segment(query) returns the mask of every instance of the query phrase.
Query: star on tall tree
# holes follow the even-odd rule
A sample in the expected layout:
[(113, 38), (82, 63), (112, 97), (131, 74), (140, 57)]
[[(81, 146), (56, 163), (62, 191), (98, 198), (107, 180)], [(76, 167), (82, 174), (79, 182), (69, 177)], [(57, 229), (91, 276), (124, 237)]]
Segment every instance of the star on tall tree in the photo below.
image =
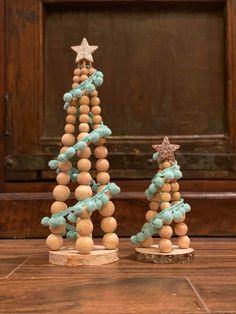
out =
[(71, 49), (75, 51), (77, 53), (76, 60), (75, 62), (77, 63), (82, 60), (84, 59), (90, 62), (93, 62), (93, 58), (92, 53), (99, 48), (97, 47), (99, 46), (90, 46), (86, 38), (83, 38), (81, 45), (76, 46), (72, 46)]
[(164, 137), (164, 138), (161, 144), (159, 145), (152, 145), (152, 147), (156, 150), (159, 155), (158, 156), (159, 161), (163, 161), (167, 159), (174, 162), (175, 160), (175, 154), (174, 156), (175, 151), (179, 149), (180, 145), (170, 144), (168, 137)]

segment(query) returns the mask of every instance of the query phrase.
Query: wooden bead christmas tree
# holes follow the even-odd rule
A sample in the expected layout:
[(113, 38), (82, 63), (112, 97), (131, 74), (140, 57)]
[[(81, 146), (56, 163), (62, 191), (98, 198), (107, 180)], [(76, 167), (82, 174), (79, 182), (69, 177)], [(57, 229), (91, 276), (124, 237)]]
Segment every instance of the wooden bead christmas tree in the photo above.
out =
[[(112, 195), (120, 192), (119, 187), (114, 183), (110, 183), (110, 177), (108, 172), (109, 164), (107, 157), (106, 138), (111, 134), (111, 130), (102, 123), (100, 101), (96, 88), (103, 84), (103, 74), (92, 67), (93, 59), (92, 54), (98, 47), (89, 45), (85, 37), (80, 45), (71, 47), (77, 53), (76, 62), (78, 66), (74, 71), (72, 90), (64, 94), (64, 108), (67, 112), (65, 132), (61, 139), (62, 147), (57, 158), (49, 162), (49, 167), (57, 171), (57, 185), (53, 191), (54, 201), (51, 207), (51, 217), (42, 218), (42, 224), (49, 227), (51, 233), (47, 238), (46, 243), (50, 251), (49, 257), (50, 263), (75, 265), (86, 264), (103, 264), (112, 262), (118, 259), (117, 248), (119, 240), (115, 232), (117, 223), (114, 217), (115, 206), (110, 199)], [(95, 246), (92, 238), (93, 226), (91, 215), (97, 209), (102, 217), (101, 228), (105, 234), (102, 241), (105, 249)], [(77, 182), (78, 186), (75, 190), (75, 197), (77, 201), (73, 206), (68, 207), (66, 202), (70, 196), (70, 190), (68, 186), (69, 181)], [(96, 180), (90, 175), (91, 163), (90, 158), (92, 153), (91, 146), (94, 146), (94, 153), (96, 160), (95, 166), (96, 170)], [(73, 249), (63, 248), (63, 235), (76, 241)]]
[[(180, 194), (177, 180), (181, 178), (182, 174), (174, 156), (175, 152), (180, 146), (171, 144), (166, 136), (160, 145), (152, 145), (156, 152), (153, 156), (153, 160), (157, 161), (158, 165), (158, 170), (156, 174), (153, 178), (149, 187), (145, 192), (147, 198), (150, 202), (149, 209), (146, 213), (146, 222), (140, 232), (131, 237), (131, 242), (136, 245), (140, 245), (135, 250), (137, 259), (144, 262), (163, 263), (177, 263), (191, 261), (194, 255), (193, 251), (190, 247), (190, 238), (186, 235), (189, 227), (184, 223), (186, 213), (191, 210), (189, 204), (185, 203)], [(153, 245), (153, 240), (152, 236), (158, 232), (160, 237), (158, 245)], [(178, 245), (173, 245), (171, 239), (173, 234), (177, 235), (176, 244)], [(174, 229), (171, 225), (173, 221)]]

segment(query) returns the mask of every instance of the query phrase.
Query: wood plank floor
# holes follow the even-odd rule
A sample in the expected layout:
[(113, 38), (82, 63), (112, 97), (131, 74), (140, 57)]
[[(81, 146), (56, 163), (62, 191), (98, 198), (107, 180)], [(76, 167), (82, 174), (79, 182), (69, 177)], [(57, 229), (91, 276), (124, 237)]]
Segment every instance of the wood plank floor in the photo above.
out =
[(70, 268), (48, 264), (48, 254), (44, 240), (0, 240), (0, 313), (79, 313), (94, 314), (101, 313), (105, 314), (156, 313), (236, 313), (236, 239), (227, 238), (213, 239), (202, 239), (192, 239), (192, 246), (195, 250), (195, 260), (192, 264), (172, 265), (156, 265), (140, 263), (134, 260), (133, 247), (127, 239), (121, 239), (120, 252), (120, 258), (118, 262), (100, 267), (88, 267)]

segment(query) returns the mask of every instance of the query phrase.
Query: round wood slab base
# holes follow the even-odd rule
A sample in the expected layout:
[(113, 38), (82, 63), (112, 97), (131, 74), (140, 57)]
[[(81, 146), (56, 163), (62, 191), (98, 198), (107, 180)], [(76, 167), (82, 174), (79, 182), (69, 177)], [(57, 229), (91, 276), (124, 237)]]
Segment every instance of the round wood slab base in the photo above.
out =
[(96, 266), (103, 265), (115, 262), (115, 261), (119, 260), (118, 254), (118, 250), (117, 249), (111, 250), (107, 250), (104, 246), (100, 245), (95, 245), (93, 250), (91, 253), (87, 254), (80, 254), (76, 251), (74, 247), (64, 247), (58, 251), (49, 251), (49, 262), (53, 264), (67, 266), (71, 267), (72, 266), (80, 266), (85, 265)]
[(143, 262), (149, 263), (164, 264), (169, 264), (186, 263), (191, 262), (194, 258), (194, 250), (191, 248), (185, 249), (181, 249), (177, 246), (173, 245), (173, 250), (169, 253), (163, 253), (159, 252), (158, 245), (152, 245), (151, 247), (147, 248), (135, 248), (135, 254), (136, 260)]

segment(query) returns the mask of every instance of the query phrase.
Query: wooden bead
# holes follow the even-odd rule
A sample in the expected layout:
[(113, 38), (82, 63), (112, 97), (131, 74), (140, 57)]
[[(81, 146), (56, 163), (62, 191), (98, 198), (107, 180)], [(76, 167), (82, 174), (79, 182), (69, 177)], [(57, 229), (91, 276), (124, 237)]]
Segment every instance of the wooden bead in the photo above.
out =
[(80, 123), (79, 127), (79, 131), (82, 132), (89, 132), (90, 127), (89, 127), (88, 123)]
[(66, 133), (62, 136), (61, 140), (63, 145), (70, 147), (70, 146), (74, 145), (75, 141), (75, 137), (71, 134), (70, 133)]
[(165, 160), (162, 164), (162, 168), (165, 169), (170, 167), (171, 166), (170, 162), (166, 161)]
[(102, 206), (102, 207), (99, 211), (99, 213), (102, 215), (100, 216), (107, 217), (112, 216), (114, 214), (115, 210), (115, 206), (113, 202), (111, 201), (109, 201), (109, 202)]
[(91, 183), (92, 178), (90, 174), (87, 172), (80, 172), (77, 177), (77, 182), (82, 185), (90, 185)]
[(171, 197), (169, 193), (164, 192), (162, 193), (161, 194), (161, 201), (164, 202), (169, 202), (171, 199)]
[(58, 163), (58, 167), (60, 170), (60, 171), (64, 172), (68, 172), (72, 167), (72, 163), (69, 161), (65, 161), (67, 162), (60, 162)]
[(152, 210), (158, 210), (159, 206), (159, 203), (155, 202), (152, 201), (149, 205), (149, 208)]
[(59, 201), (55, 201), (51, 206), (51, 213), (53, 214), (63, 211), (67, 208), (67, 204), (63, 202)]
[(78, 68), (74, 70), (74, 75), (79, 76), (80, 76), (81, 72), (82, 71)]
[(117, 235), (114, 233), (108, 233), (104, 235), (103, 238), (102, 242), (106, 249), (113, 249), (117, 248), (119, 243), (119, 239)]
[(99, 115), (101, 112), (101, 107), (99, 106), (94, 106), (91, 108), (91, 112), (95, 115)]
[(174, 218), (174, 222), (179, 223), (183, 222), (185, 219), (185, 215), (184, 215), (180, 218)]
[(98, 94), (97, 90), (94, 90), (91, 94), (92, 97), (97, 97), (98, 95)]
[(72, 89), (73, 89), (79, 86), (79, 84), (77, 83), (73, 83), (72, 85)]
[(86, 210), (83, 211), (83, 212), (79, 214), (79, 218), (83, 219), (87, 219), (91, 217), (92, 214), (93, 213)]
[(83, 139), (88, 136), (88, 133), (86, 132), (80, 132), (82, 133), (78, 134), (77, 139), (79, 141)]
[(70, 176), (66, 173), (61, 172), (61, 173), (58, 174), (56, 179), (58, 184), (61, 185), (67, 185), (70, 181)]
[(105, 158), (107, 157), (108, 151), (106, 147), (104, 146), (97, 146), (95, 149), (94, 153), (96, 158), (100, 159)]
[(170, 239), (172, 237), (173, 233), (172, 227), (167, 225), (164, 225), (159, 231), (159, 235), (161, 238), (165, 238)]
[(173, 201), (179, 201), (181, 198), (181, 194), (178, 192), (173, 192), (171, 197)]
[(98, 172), (99, 171), (107, 171), (109, 168), (109, 161), (108, 163), (107, 159), (101, 159), (97, 160), (95, 165)]
[(73, 82), (75, 83), (79, 83), (80, 81), (80, 77), (76, 75), (76, 76), (73, 77)]
[(102, 121), (102, 117), (99, 115), (95, 115), (93, 118), (93, 123), (96, 124), (100, 124)]
[(54, 251), (58, 250), (62, 247), (63, 243), (63, 239), (61, 235), (57, 235), (51, 234), (47, 237), (46, 242), (46, 246), (50, 249), (48, 250), (52, 250)]
[(70, 134), (74, 133), (75, 129), (75, 126), (72, 124), (66, 124), (64, 129), (66, 133), (72, 133)]
[(88, 70), (88, 74), (90, 75), (94, 74), (95, 70), (93, 67), (90, 67)]
[(100, 105), (100, 99), (97, 97), (92, 97), (91, 100), (91, 104), (92, 106), (96, 106)]
[(157, 202), (160, 201), (160, 194), (161, 193), (157, 192), (153, 195), (152, 200), (153, 201)]
[(110, 180), (110, 175), (106, 172), (99, 172), (96, 177), (98, 183), (103, 184), (107, 184)]
[(80, 80), (81, 78), (81, 82), (82, 82), (88, 79), (88, 76), (86, 75), (81, 75)]
[(188, 236), (184, 235), (185, 236), (178, 237), (177, 240), (177, 244), (180, 248), (185, 249), (189, 248), (190, 244), (190, 240)]
[(71, 124), (75, 124), (76, 122), (76, 117), (73, 115), (67, 115), (66, 120), (67, 123)]
[(146, 213), (146, 216), (145, 214), (146, 219), (148, 222), (152, 219), (157, 215), (157, 212), (152, 210), (148, 210)]
[(160, 190), (162, 192), (167, 192), (167, 193), (171, 191), (171, 185), (169, 183), (165, 183)]
[(76, 229), (80, 236), (90, 236), (91, 232), (92, 234), (93, 228), (93, 224), (90, 219), (83, 219), (79, 221), (76, 226)]
[(117, 227), (117, 223), (115, 218), (113, 217), (106, 217), (101, 220), (101, 229), (106, 233), (110, 233), (114, 232)]
[(67, 146), (63, 146), (62, 148), (61, 146), (60, 153), (64, 153), (69, 147)]
[(81, 70), (81, 73), (85, 75), (88, 75), (89, 74), (89, 70), (85, 67), (84, 66)]
[(188, 228), (186, 224), (182, 222), (183, 223), (179, 223), (175, 225), (174, 230), (175, 234), (179, 236), (183, 236), (186, 235), (186, 234), (188, 230)]
[(56, 227), (49, 226), (50, 231), (54, 234), (58, 234), (63, 235), (66, 233), (66, 226), (65, 224), (61, 224), (63, 225), (55, 226)]
[(106, 140), (105, 138), (102, 138), (94, 144), (97, 146), (100, 146), (101, 144), (101, 146), (105, 144)]
[(90, 98), (88, 96), (84, 95), (80, 97), (79, 102), (80, 105), (89, 105), (90, 101)]
[(151, 237), (146, 238), (141, 244), (142, 244), (142, 247), (147, 247), (145, 248), (150, 247), (153, 245), (153, 238)]
[(160, 252), (165, 253), (171, 252), (172, 248), (172, 244), (170, 240), (168, 239), (160, 239), (159, 244), (159, 248)]
[(90, 160), (89, 160), (85, 158), (81, 158), (83, 159), (78, 160), (77, 165), (78, 170), (82, 172), (83, 171), (88, 172), (91, 168), (91, 164)]
[(83, 236), (85, 237), (81, 236), (83, 237), (79, 237), (76, 242), (76, 249), (77, 249), (79, 253), (83, 254), (87, 254), (91, 252), (93, 249), (94, 244), (92, 238), (88, 236)]
[(58, 185), (54, 188), (53, 193), (53, 195), (55, 199), (55, 200), (60, 201), (64, 201), (68, 199), (70, 195), (70, 191), (68, 187), (63, 185)]
[(74, 106), (69, 106), (67, 110), (67, 113), (71, 115), (76, 115), (77, 111), (77, 108)]
[(79, 122), (82, 123), (89, 123), (90, 119), (88, 115), (86, 114), (81, 114), (79, 117)]
[(172, 192), (176, 192), (179, 191), (179, 184), (176, 182), (172, 183), (171, 184), (171, 190)]
[(77, 151), (77, 155), (81, 158), (85, 158), (88, 159), (91, 155), (91, 151), (90, 147), (87, 146), (84, 150), (80, 151), (80, 150)]
[(93, 127), (94, 130), (100, 127), (100, 124), (94, 124)]
[(77, 200), (81, 200), (91, 197), (93, 194), (91, 187), (86, 185), (81, 185), (77, 187), (75, 191), (75, 196)]
[(87, 114), (91, 111), (90, 110), (88, 105), (81, 105), (79, 109), (81, 115), (82, 114)]
[(171, 206), (172, 205), (168, 202), (162, 202), (160, 206), (161, 210), (163, 210)]

